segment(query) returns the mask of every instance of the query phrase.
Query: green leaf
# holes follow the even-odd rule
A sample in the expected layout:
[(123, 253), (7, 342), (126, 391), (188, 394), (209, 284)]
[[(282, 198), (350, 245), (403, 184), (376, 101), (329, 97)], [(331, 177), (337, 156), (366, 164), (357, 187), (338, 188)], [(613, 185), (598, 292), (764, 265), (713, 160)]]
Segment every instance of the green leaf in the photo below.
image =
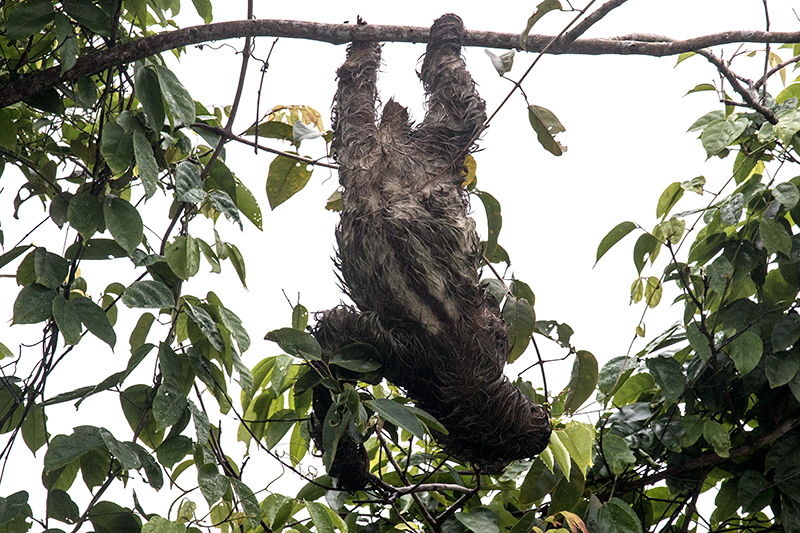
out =
[(48, 434), (46, 430), (45, 423), (47, 418), (44, 413), (44, 408), (40, 405), (36, 405), (23, 419), (21, 428), (23, 439), (30, 450), (34, 453), (47, 443)]
[(136, 96), (142, 105), (149, 126), (156, 132), (160, 132), (165, 122), (165, 111), (158, 76), (153, 67), (146, 66), (137, 61), (135, 68), (135, 82), (134, 84)]
[(136, 209), (127, 201), (118, 197), (108, 196), (103, 204), (103, 213), (106, 225), (108, 229), (118, 244), (130, 254), (135, 250), (137, 246), (141, 243), (143, 235), (143, 225), (141, 217)]
[(121, 175), (129, 168), (134, 155), (133, 141), (133, 137), (131, 133), (127, 133), (118, 123), (109, 121), (104, 124), (101, 140), (101, 154), (112, 171), (116, 175)]
[(729, 456), (729, 452), (731, 447), (730, 436), (723, 426), (720, 423), (713, 420), (706, 420), (703, 424), (703, 438), (713, 447), (716, 454), (721, 457), (725, 458)]
[(165, 257), (168, 265), (174, 274), (182, 279), (187, 280), (198, 273), (200, 265), (200, 252), (199, 245), (191, 235), (184, 236), (178, 235), (172, 242), (168, 244), (165, 250)]
[(194, 423), (198, 444), (205, 445), (208, 441), (210, 437), (210, 422), (207, 414), (196, 407), (193, 402), (189, 401), (188, 405), (191, 412)]
[[(0, 525), (4, 525), (7, 524), (13, 520), (26, 508), (29, 496), (29, 494), (25, 491), (19, 491), (4, 498), (0, 497)], [(16, 532), (16, 530), (8, 529), (9, 533)], [(27, 531), (27, 528), (21, 531)]]
[(135, 453), (136, 453), (145, 472), (148, 484), (157, 491), (163, 487), (163, 475), (161, 468), (149, 452), (135, 442), (126, 442), (126, 446)]
[(212, 10), (212, 5), (210, 0), (192, 0), (195, 8), (198, 14), (203, 20), (206, 24), (210, 23), (213, 19)]
[(69, 265), (67, 261), (59, 255), (48, 252), (43, 248), (36, 248), (34, 255), (34, 264), (36, 275), (36, 283), (41, 285), (50, 289), (56, 289), (65, 281), (69, 273)]
[(159, 428), (164, 428), (172, 426), (178, 423), (182, 416), (187, 406), (187, 400), (175, 384), (165, 382), (160, 385), (153, 402), (152, 411)]
[[(112, 258), (128, 257), (127, 252), (112, 239), (98, 239), (84, 241), (83, 253), (81, 257), (82, 260), (106, 260)], [(65, 257), (75, 257), (79, 243), (75, 243), (69, 247), (65, 253)], [(102, 209), (99, 211), (102, 213)]]
[(213, 505), (221, 498), (228, 488), (228, 478), (218, 473), (217, 465), (211, 463), (207, 463), (198, 468), (198, 482), (201, 491), (209, 506)]
[(146, 524), (142, 525), (141, 533), (186, 533), (188, 527), (181, 521), (180, 523), (176, 522), (172, 522), (159, 516), (153, 515)]
[(686, 387), (686, 379), (681, 365), (677, 360), (672, 357), (667, 357), (658, 356), (646, 359), (646, 365), (668, 404), (672, 404), (678, 401)]
[(249, 335), (244, 327), (240, 318), (234, 313), (228, 309), (222, 306), (219, 306), (218, 310), (224, 326), (230, 331), (236, 341), (240, 351), (243, 353), (249, 349), (251, 342)]
[(603, 394), (608, 395), (618, 389), (620, 385), (626, 381), (633, 371), (635, 363), (626, 356), (620, 356), (611, 359), (603, 366), (599, 372), (598, 379), (598, 390)]
[(376, 349), (372, 345), (361, 343), (356, 343), (344, 347), (338, 350), (330, 357), (329, 364), (335, 365), (356, 372), (363, 373), (372, 371), (381, 367), (380, 356)]
[(744, 205), (744, 196), (742, 193), (738, 193), (731, 196), (725, 204), (720, 207), (720, 217), (723, 223), (727, 225), (734, 225), (738, 223), (742, 213)]
[(501, 77), (512, 69), (515, 50), (511, 50), (503, 53), (499, 56), (493, 53), (489, 50), (485, 48), (485, 52), (489, 57), (493, 66)]
[(738, 485), (738, 498), (742, 508), (743, 512), (750, 514), (760, 511), (774, 499), (774, 487), (761, 473), (756, 470), (750, 469), (745, 472), (739, 480)]
[(525, 299), (519, 299), (509, 296), (507, 298), (502, 311), (503, 318), (507, 325), (508, 340), (511, 348), (508, 358), (508, 363), (513, 363), (527, 348), (536, 325), (535, 311), (531, 304)]
[(261, 521), (261, 510), (258, 501), (250, 488), (240, 480), (232, 477), (230, 481), (238, 497), (240, 503), (253, 531), (254, 531)]
[(376, 398), (378, 399), (364, 401), (363, 403), (375, 411), (380, 416), (391, 423), (408, 431), (420, 439), (424, 439), (425, 433), (425, 429), (412, 411), (403, 405), (386, 398)]
[(308, 310), (302, 305), (298, 303), (298, 304), (293, 307), (292, 314), (292, 328), (303, 332), (308, 324)]
[(10, 113), (0, 110), (0, 146), (7, 148), (12, 152), (16, 151), (17, 141), (17, 135), (16, 126), (14, 120), (11, 118)]
[(566, 412), (571, 415), (592, 395), (598, 382), (599, 375), (597, 361), (593, 354), (585, 350), (577, 351), (569, 382), (566, 388), (566, 393), (564, 401), (564, 407)]
[(595, 428), (592, 424), (581, 422), (574, 420), (570, 420), (563, 429), (558, 429), (560, 440), (569, 453), (572, 460), (578, 467), (583, 475), (588, 469), (593, 464), (592, 457), (594, 449), (595, 439)]
[(787, 107), (777, 112), (778, 124), (774, 126), (775, 133), (781, 140), (786, 145), (790, 144), (792, 138), (800, 129), (800, 110), (796, 107)]
[(703, 361), (707, 361), (711, 358), (712, 352), (708, 338), (700, 332), (699, 328), (696, 322), (691, 322), (686, 329), (687, 338), (691, 346), (701, 358)]
[(519, 489), (519, 505), (527, 505), (539, 501), (552, 491), (557, 482), (555, 475), (547, 467), (544, 463), (541, 458), (536, 458), (532, 465)]
[(99, 428), (91, 426), (77, 426), (71, 435), (57, 435), (51, 440), (44, 458), (44, 472), (50, 472), (62, 468), (87, 453), (93, 450), (106, 447), (100, 433)]
[(78, 507), (71, 498), (65, 491), (59, 489), (55, 489), (48, 492), (46, 504), (47, 512), (48, 517), (66, 523), (75, 523), (80, 517), (80, 512)]
[(126, 288), (122, 296), (122, 302), (127, 306), (133, 308), (170, 308), (174, 306), (174, 296), (168, 287), (159, 281), (151, 280), (144, 280), (135, 282)]
[(685, 220), (681, 220), (673, 217), (668, 220), (663, 221), (658, 227), (658, 230), (662, 237), (664, 239), (672, 244), (676, 245), (680, 244), (681, 239), (685, 230)]
[(684, 188), (682, 187), (680, 182), (673, 182), (663, 191), (657, 203), (656, 216), (658, 218), (666, 218), (666, 217), (672, 209), (682, 197), (684, 193)]
[(145, 195), (147, 199), (151, 198), (158, 189), (158, 166), (153, 153), (152, 147), (144, 135), (138, 131), (133, 132), (133, 143), (134, 155), (138, 170), (138, 175), (142, 182), (145, 191)]
[(62, 4), (67, 13), (79, 23), (95, 33), (97, 33), (105, 37), (111, 37), (111, 17), (99, 7), (92, 0), (63, 0)]
[(272, 450), (281, 440), (296, 422), (297, 414), (293, 409), (283, 409), (269, 416), (270, 420), (267, 425), (267, 429), (264, 438), (264, 442), (267, 449)]
[(320, 503), (309, 501), (305, 501), (305, 504), (310, 515), (313, 523), (318, 533), (334, 533), (334, 525), (325, 507)]
[(74, 345), (80, 342), (82, 329), (80, 319), (74, 314), (67, 301), (62, 295), (56, 295), (52, 302), (52, 312), (56, 323), (64, 338), (64, 343), (68, 345)]
[(712, 122), (706, 125), (701, 136), (701, 142), (706, 151), (709, 158), (722, 152), (725, 148), (733, 143), (745, 130), (750, 123), (749, 119), (737, 118), (733, 114), (725, 119)]
[(428, 429), (439, 432), (444, 435), (448, 435), (449, 432), (435, 417), (423, 410), (414, 406), (408, 405), (410, 406), (406, 406)]
[(792, 241), (791, 237), (782, 224), (774, 220), (767, 218), (761, 218), (759, 222), (759, 233), (765, 248), (771, 253), (776, 253), (780, 252), (787, 256), (790, 256), (792, 245)]
[(196, 110), (194, 102), (189, 93), (171, 70), (161, 65), (156, 65), (156, 71), (161, 91), (173, 114), (179, 118), (185, 127), (190, 127), (196, 121)]
[(0, 256), (0, 268), (4, 267), (32, 247), (32, 245), (24, 245), (22, 246), (18, 246), (5, 253)]
[(53, 19), (55, 12), (51, 0), (28, 0), (18, 3), (8, 16), (5, 26), (7, 38), (13, 40), (20, 40), (25, 39), (37, 33), (45, 27)]
[(637, 273), (640, 275), (649, 256), (651, 262), (654, 261), (661, 246), (661, 242), (649, 233), (644, 233), (638, 238), (634, 248), (633, 255), (634, 263), (637, 269)]
[(236, 204), (240, 212), (260, 230), (263, 230), (262, 223), (262, 213), (259, 205), (253, 193), (237, 178), (235, 180)]
[(602, 438), (603, 459), (610, 462), (609, 466), (612, 473), (616, 476), (620, 475), (630, 466), (635, 465), (636, 459), (625, 440), (621, 437), (615, 434), (609, 433), (605, 433)]
[(318, 343), (310, 334), (291, 328), (283, 328), (269, 332), (264, 338), (276, 343), (287, 353), (311, 361), (321, 360), (321, 349)]
[(244, 288), (247, 288), (246, 281), (246, 272), (244, 260), (242, 254), (236, 246), (230, 243), (226, 243), (229, 252), (228, 257), (234, 267), (241, 282)]
[(207, 197), (207, 193), (203, 189), (203, 184), (200, 173), (196, 165), (188, 161), (183, 161), (176, 166), (175, 175), (175, 182), (176, 198), (180, 201), (192, 203), (197, 203), (202, 201)]
[(130, 336), (129, 341), (131, 352), (135, 352), (139, 348), (144, 345), (148, 334), (155, 319), (154, 315), (148, 312), (141, 314)]
[(116, 334), (104, 310), (94, 302), (87, 298), (83, 297), (79, 297), (73, 299), (68, 302), (69, 308), (79, 317), (81, 321), (91, 333), (106, 343), (113, 349), (116, 341)]
[(602, 533), (642, 533), (642, 526), (640, 520), (628, 504), (617, 497), (613, 497), (601, 507), (597, 517)]
[(773, 195), (787, 210), (791, 210), (797, 205), (800, 200), (800, 192), (794, 184), (789, 182), (785, 182), (777, 185), (772, 191)]
[(800, 350), (795, 349), (790, 351), (771, 353), (766, 356), (765, 363), (765, 372), (770, 384), (770, 388), (776, 388), (787, 384), (791, 382), (797, 374), (800, 369)]
[(141, 523), (131, 510), (122, 507), (114, 503), (106, 501), (100, 501), (93, 506), (88, 515), (96, 533), (140, 533), (141, 529)]
[(266, 190), (268, 199), (271, 209), (274, 209), (304, 188), (312, 173), (312, 169), (310, 169), (308, 164), (283, 156), (279, 156), (274, 159), (270, 165), (266, 185)]
[(156, 451), (159, 462), (167, 469), (173, 469), (174, 465), (192, 452), (193, 448), (192, 440), (188, 437), (183, 435), (178, 435), (167, 439), (160, 445)]
[(653, 308), (657, 306), (663, 294), (663, 285), (658, 277), (651, 276), (648, 277), (644, 286), (644, 299), (649, 308)]
[(538, 4), (536, 9), (527, 22), (526, 27), (520, 35), (520, 45), (521, 49), (527, 51), (527, 40), (530, 31), (537, 21), (543, 17), (547, 13), (556, 9), (561, 10), (562, 8), (558, 0), (545, 0)]
[(800, 337), (800, 316), (796, 312), (792, 312), (780, 317), (773, 328), (771, 338), (773, 351), (777, 352), (785, 350), (789, 348), (797, 342)]
[(225, 350), (223, 339), (215, 322), (205, 309), (199, 306), (193, 306), (186, 301), (184, 311), (189, 318), (196, 324), (203, 334), (217, 351), (222, 352)]
[(95, 196), (89, 193), (82, 193), (71, 198), (67, 212), (67, 218), (71, 226), (81, 234), (84, 239), (89, 239), (104, 223), (102, 202)]
[(548, 151), (556, 156), (561, 156), (565, 149), (553, 138), (555, 134), (565, 131), (564, 127), (552, 112), (546, 108), (534, 105), (528, 105), (529, 121), (537, 135), (538, 142)]
[(568, 479), (571, 471), (571, 459), (568, 451), (560, 439), (559, 432), (552, 432), (548, 448), (552, 454), (564, 475), (565, 478)]
[(461, 523), (465, 528), (475, 533), (499, 533), (498, 518), (497, 514), (488, 508), (482, 507), (475, 507), (468, 512), (456, 512), (454, 515), (457, 521)]
[(136, 452), (131, 450), (127, 445), (128, 443), (119, 442), (106, 428), (99, 428), (99, 433), (105, 444), (109, 452), (117, 459), (124, 470), (133, 470), (141, 468), (141, 463)]
[(502, 225), (502, 221), (501, 208), (499, 203), (494, 197), (487, 193), (475, 189), (474, 194), (478, 196), (484, 207), (487, 216), (488, 230), (487, 240), (484, 249), (484, 254), (488, 257), (492, 256), (496, 250), (498, 242), (498, 238)]
[(16, 298), (13, 308), (13, 324), (32, 324), (42, 322), (46, 320), (52, 316), (52, 303), (56, 295), (56, 291), (34, 283), (24, 286)]
[(708, 280), (709, 284), (709, 288), (721, 296), (724, 295), (734, 275), (734, 268), (726, 257), (719, 256), (708, 266), (707, 271)]
[(599, 260), (607, 251), (628, 234), (636, 228), (636, 226), (633, 222), (627, 221), (619, 224), (608, 233), (602, 240), (598, 247), (595, 266)]
[(763, 352), (763, 344), (761, 338), (755, 333), (751, 331), (745, 331), (744, 333), (732, 341), (729, 346), (729, 352), (736, 368), (742, 376), (755, 369), (761, 359)]

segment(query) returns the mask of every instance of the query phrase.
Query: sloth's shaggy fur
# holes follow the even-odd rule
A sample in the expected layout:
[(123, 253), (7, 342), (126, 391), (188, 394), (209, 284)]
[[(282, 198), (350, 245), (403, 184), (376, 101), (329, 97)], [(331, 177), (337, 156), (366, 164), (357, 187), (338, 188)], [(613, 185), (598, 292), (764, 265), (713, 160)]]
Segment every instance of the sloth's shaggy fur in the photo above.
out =
[[(376, 79), (380, 61), (380, 45), (358, 41), (349, 47), (347, 60), (338, 71), (339, 84), (334, 106), (335, 139), (343, 201), (340, 225), (337, 230), (338, 262), (344, 287), (358, 309), (342, 306), (323, 313), (313, 333), (327, 354), (353, 342), (371, 343), (383, 357), (383, 372), (388, 381), (405, 389), (418, 406), (439, 419), (450, 433), (436, 436), (437, 442), (456, 458), (472, 462), (487, 472), (496, 472), (511, 460), (535, 456), (547, 446), (550, 434), (549, 415), (502, 374), (509, 350), (506, 328), (498, 309), (479, 286), (481, 248), (474, 221), (468, 216), (468, 198), (461, 184), (464, 157), (485, 120), (485, 107), (461, 56), (462, 21), (456, 15), (446, 15), (435, 21), (420, 74), (428, 99), (424, 122), (412, 128), (406, 109), (391, 100), (384, 105), (380, 123), (376, 124)], [(332, 472), (344, 489), (362, 488), (367, 480), (363, 465), (342, 465), (339, 452), (350, 460), (363, 456), (351, 443), (341, 443)], [(315, 412), (323, 420), (331, 394), (320, 386), (315, 392)]]

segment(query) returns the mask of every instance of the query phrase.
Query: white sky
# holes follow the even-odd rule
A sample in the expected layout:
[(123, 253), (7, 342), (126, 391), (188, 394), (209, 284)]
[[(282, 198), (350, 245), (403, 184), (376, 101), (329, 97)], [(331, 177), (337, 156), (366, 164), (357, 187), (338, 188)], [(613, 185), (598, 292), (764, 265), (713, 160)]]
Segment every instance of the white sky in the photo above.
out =
[[(630, 285), (637, 276), (631, 259), (635, 236), (628, 236), (592, 270), (597, 246), (604, 235), (619, 222), (630, 219), (649, 229), (655, 224), (655, 205), (662, 190), (671, 183), (704, 174), (712, 188), (729, 177), (733, 160), (705, 162), (705, 153), (695, 135), (685, 132), (696, 118), (719, 106), (712, 92), (682, 96), (697, 84), (719, 80), (714, 68), (697, 56), (674, 68), (676, 57), (550, 56), (542, 59), (523, 86), (531, 102), (551, 109), (568, 130), (558, 138), (570, 150), (558, 159), (540, 147), (528, 122), (524, 100), (517, 94), (501, 111), (479, 144), (483, 150), (476, 154), (479, 188), (493, 194), (503, 206), (503, 227), (499, 240), (513, 259), (509, 273), (528, 283), (535, 293), (537, 318), (569, 323), (575, 331), (572, 344), (595, 354), (600, 363), (626, 353), (644, 307), (628, 305)], [(223, 265), (223, 275), (199, 275), (184, 290), (199, 297), (213, 289), (244, 321), (254, 343), (243, 359), (250, 366), (280, 350), (262, 339), (266, 332), (289, 324), (291, 310), (281, 291), (313, 311), (334, 307), (341, 298), (332, 264), (336, 215), (322, 208), (337, 186), (335, 174), (317, 167), (304, 191), (270, 213), (264, 187), (271, 155), (228, 144), (227, 164), (258, 197), (264, 216), (262, 234), (246, 221), (244, 234), (222, 218), (216, 226), (225, 239), (238, 245), (246, 259), (249, 291), (242, 289), (229, 262)], [(469, 29), (520, 32), (537, 2), (504, 2), (491, 10), (484, 2), (404, 1), (400, 2), (348, 1), (256, 2), (256, 17), (340, 23), (360, 15), (370, 23), (426, 26), (443, 13), (456, 11)], [(728, 30), (765, 29), (761, 0), (631, 0), (591, 29), (587, 36), (610, 36), (651, 32), (680, 39)], [(278, 104), (307, 104), (320, 111), (328, 128), (336, 69), (345, 58), (345, 47), (282, 38), (275, 47), (262, 90), (262, 112)], [(241, 60), (228, 45), (240, 48), (243, 41), (231, 41), (217, 51), (192, 49), (173, 69), (196, 100), (208, 105), (228, 105), (233, 97)], [(113, 353), (104, 345), (86, 338), (48, 383), (48, 395), (95, 383), (126, 365), (128, 333), (137, 314), (121, 306), (117, 350)], [(380, 88), (383, 101), (395, 97), (418, 121), (423, 115), (421, 86), (414, 72), (425, 45), (385, 44)], [(111, 394), (86, 402), (76, 418), (70, 404), (51, 414), (50, 433), (69, 432), (74, 425), (99, 422), (86, 418), (94, 412), (106, 413), (104, 422), (120, 439), (129, 438), (129, 429), (112, 421), (122, 413)], [(498, 77), (482, 49), (465, 50), (468, 66), (491, 113), (512, 86)], [(38, 485), (41, 467), (20, 441), (12, 456), (13, 474), (4, 477), (0, 496)], [(109, 281), (132, 282), (135, 276), (124, 259), (111, 263), (83, 264), (91, 295), (97, 296)], [(252, 62), (235, 131), (243, 131), (254, 119), (260, 65)], [(3, 218), (7, 249), (44, 215), (32, 200), (21, 209), (22, 224)], [(790, 0), (770, 0), (772, 30), (793, 32), (799, 26)], [(646, 314), (648, 338), (682, 316), (682, 308), (670, 308), (667, 295), (659, 308)], [(9, 348), (38, 339), (41, 326), (13, 326), (0, 337)], [(10, 213), (20, 179), (7, 166), (0, 188), (0, 207)], [(215, 21), (244, 18), (245, 2), (215, 2)], [(574, 15), (549, 13), (534, 29), (535, 33), (556, 34)], [(0, 317), (10, 325), (11, 305), (18, 290), (12, 279), (0, 279), (5, 301)], [(564, 387), (572, 361), (547, 372), (551, 394)], [(41, 229), (31, 242), (62, 251), (64, 235), (51, 238)], [(762, 55), (741, 62), (743, 74), (754, 79), (764, 64)], [(536, 56), (517, 53), (511, 78), (519, 77)], [(317, 158), (325, 152), (322, 140), (304, 141), (301, 153)], [(183, 0), (182, 26), (201, 23), (188, 0)], [(213, 243), (211, 224), (198, 220), (191, 233)], [(553, 343), (538, 341), (546, 359), (563, 355)], [(164, 493), (148, 502), (147, 511), (166, 512)], [(254, 55), (265, 58), (273, 39), (258, 38)], [(684, 200), (675, 211), (708, 203), (708, 196)], [(473, 202), (478, 227), (485, 231), (482, 207)], [(518, 370), (536, 360), (532, 348), (521, 359)], [(226, 419), (222, 429), (229, 435), (235, 434), (236, 422)], [(118, 502), (130, 506), (130, 491), (124, 488)], [(255, 477), (247, 480), (255, 490), (266, 482)], [(525, 376), (541, 387), (539, 371)], [(41, 352), (34, 347), (25, 357), (32, 361)], [(241, 449), (231, 443), (229, 453), (235, 457)], [(773, 82), (770, 91), (775, 95), (781, 88)], [(660, 275), (662, 265), (648, 275)]]

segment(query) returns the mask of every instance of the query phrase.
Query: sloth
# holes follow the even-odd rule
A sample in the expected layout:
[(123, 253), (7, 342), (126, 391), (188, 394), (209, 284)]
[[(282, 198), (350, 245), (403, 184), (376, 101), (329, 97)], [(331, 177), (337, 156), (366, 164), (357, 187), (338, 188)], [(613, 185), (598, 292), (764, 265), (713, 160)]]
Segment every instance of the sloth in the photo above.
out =
[[(349, 46), (346, 61), (338, 70), (338, 89), (333, 105), (334, 133), (333, 147), (338, 161), (343, 206), (336, 234), (338, 248), (336, 261), (344, 289), (356, 307), (340, 306), (320, 314), (313, 333), (327, 355), (353, 342), (373, 345), (381, 356), (384, 378), (405, 391), (415, 404), (438, 419), (448, 429), (448, 434), (435, 433), (436, 442), (451, 456), (474, 464), (485, 473), (497, 473), (512, 460), (537, 456), (548, 444), (551, 430), (548, 412), (529, 398), (502, 373), (509, 353), (507, 332), (497, 304), (479, 285), (482, 251), (463, 184), (464, 160), (486, 120), (485, 104), (477, 92), (460, 52), (464, 25), (459, 17), (448, 13), (434, 22), (420, 74), (427, 97), (427, 111), (423, 121), (413, 128), (406, 109), (391, 99), (383, 107), (380, 121), (376, 124), (377, 74), (380, 64), (380, 44), (356, 41)], [(344, 437), (338, 448), (329, 475), (336, 477), (340, 488), (356, 490), (366, 486), (368, 467), (363, 448)], [(321, 424), (332, 402), (331, 393), (320, 385), (314, 390), (314, 417), (311, 434), (321, 449)]]

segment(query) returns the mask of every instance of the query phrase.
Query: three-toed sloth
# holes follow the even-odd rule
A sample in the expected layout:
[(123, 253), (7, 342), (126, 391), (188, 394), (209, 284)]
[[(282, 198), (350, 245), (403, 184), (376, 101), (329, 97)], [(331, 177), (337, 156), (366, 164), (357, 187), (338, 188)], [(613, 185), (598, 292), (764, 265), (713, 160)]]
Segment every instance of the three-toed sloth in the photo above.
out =
[[(327, 354), (354, 342), (372, 344), (383, 357), (383, 375), (447, 428), (449, 435), (436, 434), (436, 441), (454, 457), (474, 463), (485, 472), (496, 472), (511, 460), (532, 457), (547, 447), (551, 429), (547, 412), (507, 379), (503, 372), (509, 351), (506, 328), (496, 303), (490, 300), (478, 283), (482, 252), (474, 221), (469, 217), (468, 197), (463, 185), (463, 163), (486, 119), (485, 106), (461, 57), (462, 20), (451, 13), (434, 22), (420, 74), (427, 96), (427, 112), (422, 123), (412, 128), (405, 108), (390, 99), (383, 107), (380, 122), (376, 123), (376, 80), (380, 62), (380, 45), (372, 42), (355, 42), (349, 46), (346, 62), (338, 70), (338, 89), (334, 104), (334, 147), (338, 161), (343, 203), (337, 234), (339, 268), (345, 289), (357, 308), (341, 306), (322, 313), (313, 333)], [(361, 456), (343, 446), (331, 472), (347, 490), (364, 487), (367, 473), (349, 462)], [(315, 415), (324, 420), (331, 393), (319, 386), (315, 393)]]

